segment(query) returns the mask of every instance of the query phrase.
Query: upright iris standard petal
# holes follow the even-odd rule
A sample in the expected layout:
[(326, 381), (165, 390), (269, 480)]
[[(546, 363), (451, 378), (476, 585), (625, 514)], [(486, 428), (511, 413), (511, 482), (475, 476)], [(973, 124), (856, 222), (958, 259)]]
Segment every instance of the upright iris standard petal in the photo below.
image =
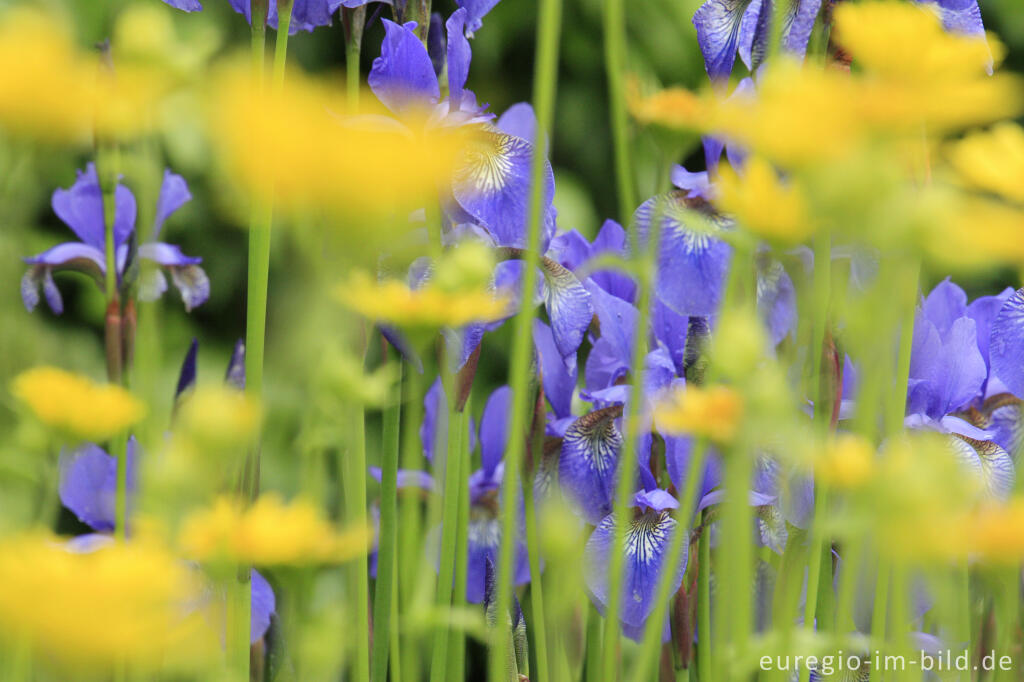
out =
[(255, 644), (265, 635), (270, 626), (272, 617), (276, 611), (276, 599), (272, 588), (267, 580), (255, 569), (251, 569), (251, 603), (250, 636), (251, 644)]
[(922, 311), (925, 317), (934, 324), (941, 337), (948, 334), (955, 321), (967, 314), (967, 294), (948, 277), (933, 288), (925, 299), (922, 307)]
[(400, 114), (412, 108), (423, 108), (437, 102), (440, 97), (439, 86), (428, 51), (414, 32), (416, 22), (408, 22), (402, 26), (384, 18), (385, 35), (380, 54), (374, 61), (368, 77), (368, 85), (379, 100), (396, 114)]
[(512, 394), (510, 386), (502, 386), (495, 390), (488, 399), (483, 412), (480, 425), (480, 435), (482, 467), (486, 475), (493, 476), (495, 470), (502, 459), (508, 444)]
[(689, 318), (678, 314), (659, 300), (655, 300), (652, 305), (651, 323), (655, 337), (664, 345), (672, 360), (678, 375), (685, 376), (685, 354), (689, 323)]
[(734, 65), (737, 51), (741, 49), (748, 56), (752, 47), (763, 0), (708, 0), (694, 13), (693, 22), (696, 29), (698, 42), (703, 55), (707, 73), (712, 80), (722, 80), (728, 78)]
[(758, 312), (768, 330), (773, 343), (777, 345), (795, 328), (797, 320), (797, 304), (795, 288), (791, 279), (782, 264), (777, 261), (769, 259), (759, 260), (756, 279), (756, 295)]
[(203, 9), (203, 8), (199, 0), (162, 0), (167, 4), (172, 7), (188, 12), (199, 11)]
[(954, 435), (949, 436), (951, 446), (958, 459), (970, 470), (978, 475), (987, 495), (1003, 501), (1008, 498), (1013, 489), (1015, 480), (1015, 469), (1011, 458), (1005, 450), (993, 441), (983, 441)]
[(186, 393), (195, 387), (197, 371), (198, 339), (193, 338), (185, 357), (179, 373), (179, 377), (175, 392), (175, 403)]
[(540, 320), (535, 319), (533, 333), (534, 342), (539, 360), (539, 367), (544, 394), (558, 418), (565, 418), (571, 416), (571, 404), (578, 377), (578, 371), (574, 355), (570, 358), (571, 362), (567, 362), (558, 350), (550, 327)]
[(582, 516), (590, 523), (596, 525), (612, 510), (619, 457), (624, 440), (615, 422), (622, 413), (622, 406), (612, 406), (592, 412), (576, 420), (569, 428), (564, 437), (559, 464), (559, 482), (562, 489), (577, 506)]
[[(75, 183), (68, 189), (57, 189), (53, 194), (51, 202), (53, 210), (61, 219), (79, 238), (82, 242), (105, 252), (105, 218), (102, 193), (95, 165), (89, 162), (84, 173), (79, 171)], [(113, 230), (116, 246), (124, 243), (134, 228), (136, 213), (136, 201), (130, 190), (119, 184), (115, 190), (115, 202), (116, 210)]]
[(510, 106), (499, 118), (496, 123), (496, 127), (504, 133), (524, 139), (532, 145), (536, 143), (537, 121), (535, 113), (531, 105), (526, 102), (520, 102)]
[[(529, 217), (530, 189), (533, 146), (524, 139), (494, 130), (486, 130), (477, 135), (469, 142), (463, 159), (456, 171), (452, 189), (454, 197), (460, 206), (489, 230), (500, 246), (524, 248)], [(543, 184), (543, 203), (546, 223), (551, 221), (551, 204), (554, 194), (554, 177), (549, 163), (545, 161)]]
[[(661, 229), (656, 290), (660, 299), (680, 315), (693, 316), (707, 316), (716, 314), (720, 305), (732, 250), (730, 246), (713, 235), (687, 227), (685, 222), (687, 205), (685, 196), (680, 192), (649, 199), (638, 208), (634, 217), (641, 243), (646, 243), (655, 213), (661, 215)], [(718, 229), (723, 229), (728, 222), (716, 217), (709, 217), (709, 221)]]
[(544, 299), (556, 345), (563, 358), (574, 355), (582, 342), (584, 334), (590, 325), (594, 313), (590, 294), (572, 272), (550, 258), (543, 257), (540, 264), (544, 275)]
[[(687, 561), (688, 542), (681, 543), (681, 556), (677, 566), (665, 566), (666, 554), (677, 526), (669, 509), (648, 508), (639, 512), (630, 520), (625, 534), (621, 620), (625, 625), (636, 627), (642, 626), (655, 606), (654, 601), (661, 572), (665, 570), (673, 570), (670, 593), (674, 593), (681, 584)], [(598, 609), (604, 611), (608, 605), (609, 591), (609, 577), (607, 573), (614, 539), (616, 520), (610, 513), (602, 520), (589, 539), (585, 549), (586, 565), (585, 575), (587, 587)]]
[(492, 9), (497, 5), (500, 0), (456, 0), (456, 4), (461, 8), (465, 8), (467, 12), (466, 25), (467, 32), (471, 35), (477, 31), (482, 27), (482, 18)]
[(945, 337), (941, 335), (935, 325), (921, 313), (915, 321), (914, 337), (911, 354), (911, 365), (907, 409), (908, 414), (923, 414), (937, 420), (961, 407), (978, 395), (986, 377), (985, 364), (977, 345), (975, 321), (965, 316), (954, 321)]
[(989, 352), (992, 373), (1005, 384), (1009, 391), (1018, 397), (1024, 396), (1024, 364), (1021, 360), (1024, 356), (1024, 288), (1016, 291), (1003, 305), (992, 324), (989, 342)]
[(446, 22), (447, 40), (447, 67), (448, 73), (449, 95), (452, 110), (459, 110), (463, 101), (464, 89), (468, 76), (472, 54), (470, 46), (464, 32), (467, 15), (467, 10), (460, 8), (453, 13)]
[[(318, 26), (330, 25), (332, 15), (343, 3), (347, 6), (357, 6), (366, 2), (350, 5), (342, 0), (294, 0), (289, 28), (289, 33), (294, 34), (300, 30), (311, 31)], [(235, 11), (245, 16), (247, 22), (252, 23), (251, 0), (230, 0), (232, 6)], [(278, 19), (277, 2), (271, 1), (268, 8), (267, 24), (274, 29), (278, 29)]]
[[(615, 221), (610, 219), (605, 221), (592, 243), (589, 257), (593, 258), (603, 254), (613, 254), (625, 257), (628, 253), (629, 238), (622, 226)], [(594, 271), (589, 278), (611, 295), (631, 302), (635, 300), (635, 282), (627, 275), (621, 272), (613, 270)]]
[(167, 218), (193, 198), (183, 177), (170, 171), (169, 169), (165, 169), (157, 206), (153, 228), (152, 239), (157, 240), (163, 225)]
[[(115, 525), (115, 498), (117, 482), (117, 459), (93, 444), (88, 444), (79, 449), (62, 456), (60, 462), (60, 474), (59, 493), (62, 504), (70, 510), (83, 522), (95, 530), (103, 532), (112, 531)], [(136, 439), (130, 438), (127, 445), (127, 462), (128, 490), (134, 490), (138, 451)]]

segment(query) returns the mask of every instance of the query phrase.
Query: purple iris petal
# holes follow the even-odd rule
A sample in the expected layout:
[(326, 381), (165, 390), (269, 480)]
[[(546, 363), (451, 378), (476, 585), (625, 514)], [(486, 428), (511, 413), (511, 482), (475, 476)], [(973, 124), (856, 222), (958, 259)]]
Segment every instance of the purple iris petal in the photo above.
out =
[(446, 428), (446, 413), (444, 390), (439, 376), (427, 391), (424, 398), (424, 415), (420, 430), (420, 439), (424, 454), (428, 461), (433, 462), (435, 450), (439, 433), (444, 433)]
[(978, 0), (917, 0), (923, 4), (933, 5), (941, 18), (944, 27), (947, 31), (967, 35), (984, 36), (984, 26)]
[(497, 5), (500, 0), (456, 0), (456, 4), (461, 8), (465, 8), (467, 11), (466, 26), (467, 32), (471, 35), (477, 31), (482, 27), (482, 18), (492, 9)]
[[(331, 16), (342, 4), (343, 0), (294, 0), (289, 28), (289, 33), (294, 34), (299, 30), (311, 31), (316, 27), (331, 24)], [(230, 0), (233, 9), (244, 16), (251, 25), (252, 20), (251, 9), (251, 0)], [(267, 18), (267, 24), (277, 30), (278, 22), (277, 2), (270, 0)]]
[[(524, 139), (532, 145), (536, 145), (538, 123), (532, 106), (526, 102), (520, 102), (510, 106), (499, 118), (495, 126), (503, 132)], [(549, 151), (549, 140), (545, 138), (545, 156)]]
[(508, 444), (512, 392), (510, 387), (502, 386), (495, 390), (488, 399), (483, 412), (480, 425), (481, 461), (485, 474), (491, 477), (502, 459)]
[(934, 324), (940, 336), (946, 335), (956, 320), (966, 315), (967, 305), (967, 297), (964, 291), (947, 277), (934, 288), (925, 299), (922, 310), (926, 318)]
[(549, 258), (543, 258), (542, 263), (542, 270), (544, 274), (544, 299), (556, 345), (563, 358), (574, 355), (582, 342), (584, 334), (591, 323), (594, 313), (590, 293), (569, 270)]
[(254, 644), (264, 636), (269, 628), (272, 616), (276, 610), (276, 599), (272, 588), (266, 579), (255, 569), (251, 569), (251, 617), (250, 634), (251, 644)]
[(785, 21), (786, 26), (781, 44), (785, 50), (801, 59), (805, 56), (811, 33), (821, 7), (822, 0), (785, 0), (791, 2), (786, 12)]
[(188, 12), (199, 11), (203, 9), (201, 3), (197, 0), (163, 0), (164, 2), (172, 7)]
[[(681, 543), (681, 553), (678, 565), (669, 568), (664, 565), (668, 548), (677, 526), (670, 511), (647, 510), (630, 520), (625, 535), (625, 562), (623, 574), (621, 617), (624, 624), (634, 627), (642, 626), (654, 608), (654, 600), (661, 571), (667, 569), (674, 571), (670, 591), (674, 593), (680, 586), (687, 561), (688, 543)], [(615, 532), (615, 518), (610, 514), (602, 520), (589, 539), (585, 549), (586, 563), (585, 579), (588, 589), (597, 607), (603, 611), (608, 604), (609, 590), (609, 578), (607, 574)]]
[[(423, 490), (432, 491), (434, 487), (433, 477), (428, 472), (417, 470), (400, 469), (397, 472), (396, 481), (398, 489), (411, 488), (418, 488)], [(380, 467), (370, 466), (368, 470), (371, 476), (380, 483), (382, 480), (382, 470)]]
[(989, 350), (992, 373), (1005, 384), (1008, 390), (1018, 397), (1024, 396), (1024, 362), (1020, 362), (1024, 355), (1024, 287), (1009, 297), (1000, 310), (992, 323), (989, 344)]
[(677, 374), (685, 377), (685, 354), (688, 335), (689, 318), (678, 314), (659, 300), (655, 300), (652, 305), (651, 323), (655, 337), (664, 345), (671, 358)]
[(154, 242), (141, 245), (138, 249), (138, 254), (140, 258), (148, 259), (159, 265), (167, 267), (195, 265), (202, 262), (202, 258), (198, 257), (190, 257), (185, 255), (178, 246), (161, 242)]
[(368, 85), (381, 102), (395, 113), (400, 114), (411, 108), (422, 108), (437, 102), (440, 96), (439, 85), (427, 49), (414, 32), (416, 22), (408, 22), (403, 25), (384, 19), (386, 35), (382, 44), (380, 56), (375, 59), (368, 77)]
[(1018, 399), (1013, 399), (991, 410), (987, 430), (992, 433), (992, 440), (1009, 453), (1013, 459), (1017, 459), (1024, 443), (1024, 404)]
[(246, 381), (245, 368), (245, 345), (243, 339), (237, 340), (232, 352), (225, 375), (225, 382), (229, 385), (239, 390), (244, 390)]
[(186, 182), (182, 176), (172, 173), (169, 169), (165, 169), (158, 201), (152, 236), (153, 240), (158, 239), (163, 225), (167, 218), (183, 205), (193, 199)]
[(172, 281), (179, 290), (187, 313), (208, 300), (210, 292), (210, 283), (205, 271), (197, 265), (171, 266), (170, 271)]
[(571, 406), (573, 394), (577, 383), (578, 373), (575, 361), (575, 356), (571, 356), (572, 363), (566, 363), (557, 347), (550, 327), (540, 320), (534, 319), (533, 336), (538, 356), (542, 386), (546, 397), (557, 417), (562, 418), (571, 416)]
[[(68, 189), (57, 189), (53, 194), (51, 202), (53, 210), (83, 242), (104, 252), (105, 246), (105, 219), (103, 199), (95, 164), (88, 163), (85, 172), (79, 171), (75, 183)], [(126, 187), (118, 184), (115, 190), (115, 202), (116, 210), (113, 230), (116, 246), (124, 243), (133, 230), (136, 216), (136, 204), (134, 196)]]
[(678, 164), (673, 166), (671, 173), (671, 180), (673, 185), (682, 190), (687, 190), (687, 198), (701, 198), (707, 200), (711, 200), (712, 189), (707, 171), (693, 172), (688, 171), (684, 166)]
[(987, 368), (990, 368), (990, 340), (992, 324), (999, 311), (1013, 293), (1013, 289), (1008, 287), (998, 295), (980, 297), (967, 306), (966, 315), (976, 322), (978, 347)]
[(796, 292), (792, 281), (782, 264), (774, 260), (758, 264), (757, 277), (757, 305), (758, 311), (768, 330), (773, 343), (777, 346), (790, 332), (795, 330), (797, 319)]
[[(666, 466), (671, 481), (678, 491), (682, 491), (686, 484), (686, 476), (689, 470), (693, 447), (693, 440), (688, 437), (664, 437)], [(721, 484), (722, 479), (721, 464), (717, 456), (709, 452), (705, 463), (703, 472), (698, 483), (696, 499), (701, 499), (717, 486)]]
[(196, 382), (197, 368), (198, 344), (198, 339), (193, 338), (181, 367), (175, 393), (175, 401), (177, 402), (183, 394), (193, 388)]
[(611, 407), (592, 412), (576, 420), (567, 430), (563, 441), (559, 466), (559, 482), (562, 489), (578, 507), (585, 520), (595, 525), (611, 512), (614, 494), (619, 456), (624, 440), (614, 420), (621, 414), (621, 408)]
[[(704, 316), (716, 314), (723, 294), (725, 278), (729, 265), (732, 249), (729, 245), (710, 234), (693, 230), (685, 225), (685, 198), (679, 193), (649, 199), (638, 208), (634, 217), (641, 243), (646, 242), (654, 215), (661, 213), (661, 234), (656, 291), (663, 302), (682, 316)], [(725, 220), (709, 218), (720, 229), (726, 225)]]
[(457, 9), (449, 18), (446, 23), (447, 39), (447, 62), (450, 106), (452, 110), (460, 110), (464, 95), (464, 89), (468, 76), (472, 54), (470, 45), (464, 33), (467, 14), (466, 9)]
[[(59, 492), (61, 502), (83, 522), (98, 531), (113, 531), (115, 524), (115, 497), (117, 481), (117, 459), (93, 444), (88, 444), (72, 452), (61, 456)], [(135, 490), (138, 447), (134, 437), (129, 439), (127, 446), (127, 465), (128, 489), (130, 493)], [(129, 494), (129, 508), (133, 502), (133, 495)]]
[(593, 283), (589, 282), (584, 285), (591, 294), (591, 300), (600, 328), (600, 339), (608, 341), (608, 348), (620, 361), (625, 362), (627, 367), (632, 358), (633, 336), (636, 327), (637, 309), (630, 303), (612, 295)]
[[(614, 220), (606, 220), (592, 243), (590, 257), (592, 258), (605, 253), (625, 256), (629, 254), (628, 236), (622, 226)], [(592, 272), (591, 279), (607, 292), (626, 301), (634, 301), (636, 287), (634, 281), (627, 275), (621, 272), (612, 270), (604, 270)]]
[(939, 419), (964, 405), (978, 395), (986, 376), (985, 364), (977, 345), (975, 321), (965, 316), (958, 319), (952, 324), (947, 335), (943, 338), (934, 324), (920, 312), (915, 322), (907, 405), (908, 414), (919, 413), (928, 415), (931, 419)]
[(651, 509), (655, 511), (660, 511), (677, 508), (679, 504), (675, 497), (665, 490), (656, 488), (655, 489), (638, 491), (634, 496), (633, 505), (634, 506), (643, 510)]
[[(453, 186), (453, 196), (461, 207), (490, 231), (499, 245), (522, 248), (526, 247), (526, 232), (529, 215), (530, 188), (533, 146), (522, 138), (495, 131), (487, 131), (476, 137), (463, 162), (456, 171)], [(544, 170), (544, 182), (545, 229), (549, 231), (553, 224), (553, 211), (551, 204), (554, 194), (554, 177), (549, 163), (545, 159)]]
[[(467, 575), (466, 600), (470, 603), (482, 603), (485, 597), (486, 575), (486, 564), (489, 559), (492, 563), (497, 560), (502, 536), (502, 522), (500, 517), (490, 510), (477, 509), (476, 515), (471, 512), (471, 518), (467, 530)], [(517, 537), (513, 570), (514, 585), (522, 585), (530, 582), (530, 574), (527, 550), (525, 544)]]
[(761, 9), (762, 0), (708, 0), (696, 12), (693, 17), (693, 23), (696, 29), (698, 42), (704, 58), (707, 73), (712, 80), (727, 79), (732, 70), (738, 48), (744, 54), (748, 55), (748, 68), (750, 53)]

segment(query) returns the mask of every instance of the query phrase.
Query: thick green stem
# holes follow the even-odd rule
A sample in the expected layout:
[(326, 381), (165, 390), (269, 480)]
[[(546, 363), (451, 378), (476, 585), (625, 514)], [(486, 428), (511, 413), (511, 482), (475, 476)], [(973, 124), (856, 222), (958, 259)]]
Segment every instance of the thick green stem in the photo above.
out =
[[(821, 579), (823, 561), (824, 535), (822, 528), (822, 523), (825, 517), (828, 501), (828, 492), (824, 485), (819, 481), (815, 493), (815, 503), (810, 550), (808, 556), (808, 568), (807, 591), (804, 614), (804, 624), (809, 627), (815, 622), (815, 615), (817, 611), (819, 592), (819, 583)], [(809, 679), (810, 669), (805, 665), (800, 672), (800, 681), (805, 682)], [(825, 623), (818, 623), (819, 628), (827, 627)], [(829, 568), (831, 568), (831, 559), (829, 555)], [(831, 591), (831, 581), (827, 587)], [(850, 567), (854, 572), (857, 567)], [(831, 572), (827, 577), (831, 579)]]
[[(454, 610), (465, 606), (468, 577), (468, 530), (470, 506), (469, 495), (465, 493), (459, 494), (459, 509), (456, 530), (456, 561), (452, 604)], [(449, 677), (454, 680), (463, 680), (465, 673), (465, 633), (457, 630), (451, 634), (453, 639), (449, 644)], [(467, 479), (470, 468), (470, 457), (468, 437), (468, 416), (471, 412), (470, 402), (469, 401), (460, 415), (459, 444), (460, 473), (461, 471), (460, 484)]]
[[(500, 680), (504, 672), (509, 636), (507, 617), (512, 603), (513, 554), (516, 545), (520, 470), (524, 452), (528, 417), (532, 412), (531, 389), (532, 324), (535, 311), (533, 305), (523, 304), (517, 314), (514, 323), (514, 336), (510, 368), (510, 382), (513, 398), (508, 447), (505, 458), (504, 490), (502, 516), (502, 537), (497, 566), (497, 615), (490, 665), (490, 680)], [(530, 210), (522, 287), (522, 301), (531, 301), (536, 286), (538, 273), (541, 219), (546, 198), (543, 179), (546, 162), (545, 155), (540, 151), (546, 148), (552, 127), (557, 83), (557, 65), (563, 0), (540, 0), (538, 19), (534, 86), (534, 107), (537, 117), (537, 136), (533, 142), (536, 152), (532, 156)]]
[(398, 399), (394, 405), (387, 408), (383, 414), (381, 461), (381, 488), (377, 578), (374, 600), (372, 675), (373, 682), (386, 682), (389, 651), (393, 593), (394, 586), (397, 520), (397, 476), (400, 444), (399, 435), (402, 402)]
[[(683, 549), (689, 544), (691, 519), (697, 492), (697, 482), (703, 480), (703, 473), (707, 452), (707, 440), (701, 439), (696, 444), (691, 454), (687, 469), (683, 496), (674, 514), (675, 529), (663, 566), (672, 567), (677, 565)], [(629, 679), (646, 681), (653, 671), (661, 644), (663, 623), (669, 604), (675, 570), (661, 570), (655, 600), (655, 607), (648, 619), (645, 629), (640, 651)], [(699, 564), (699, 571), (706, 568), (703, 564)]]
[[(530, 596), (533, 619), (533, 649), (537, 664), (537, 673), (532, 679), (536, 682), (548, 682), (552, 680), (549, 667), (547, 631), (546, 623), (547, 617), (544, 604), (542, 575), (536, 504), (532, 482), (528, 480), (523, 487), (525, 514), (525, 528), (531, 576), (538, 577), (531, 581)], [(539, 439), (535, 439), (534, 453), (540, 453), (536, 443)]]
[(600, 680), (601, 670), (601, 652), (603, 648), (601, 617), (592, 604), (588, 604), (587, 609), (586, 638), (585, 665), (584, 671), (587, 682), (596, 682)]
[[(398, 547), (399, 613), (409, 613), (414, 607), (416, 578), (422, 568), (422, 536), (421, 499), (414, 488), (403, 492), (399, 507), (399, 542)], [(411, 470), (420, 469), (423, 456), (419, 430), (423, 415), (422, 375), (413, 368), (406, 374), (405, 409), (404, 427), (402, 431), (402, 467)], [(395, 657), (401, 656), (401, 668), (406, 675), (413, 679), (419, 679), (419, 651), (416, 640), (410, 633), (400, 637), (403, 646), (397, 651), (393, 652)]]
[(360, 94), (360, 63), (362, 40), (365, 24), (366, 7), (362, 6), (351, 10), (341, 10), (346, 13), (348, 29), (346, 43), (346, 90), (349, 108), (353, 113), (358, 109)]
[(626, 56), (626, 20), (623, 0), (605, 0), (604, 7), (605, 59), (615, 160), (615, 168), (619, 207), (619, 218), (622, 223), (626, 223), (637, 205), (633, 171), (630, 153), (630, 145), (624, 79)]

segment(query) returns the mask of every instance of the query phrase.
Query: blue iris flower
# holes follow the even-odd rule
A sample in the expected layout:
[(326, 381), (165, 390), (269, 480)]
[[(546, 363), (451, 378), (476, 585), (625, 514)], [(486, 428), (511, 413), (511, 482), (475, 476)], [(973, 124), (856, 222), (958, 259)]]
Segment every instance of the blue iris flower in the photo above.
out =
[[(330, 25), (332, 16), (340, 6), (352, 7), (365, 4), (371, 0), (356, 1), (352, 0), (293, 0), (293, 5), (289, 29), (289, 33), (293, 34), (300, 30), (311, 31), (316, 27)], [(199, 11), (204, 8), (199, 0), (163, 0), (166, 4), (187, 12)], [(251, 24), (251, 0), (230, 0), (230, 4), (235, 11), (245, 16), (247, 21)], [(278, 26), (277, 0), (269, 0), (267, 23), (275, 30)]]
[[(38, 304), (40, 286), (50, 308), (59, 315), (63, 310), (63, 299), (53, 279), (53, 271), (75, 270), (87, 273), (102, 287), (106, 273), (106, 237), (103, 198), (95, 166), (91, 162), (69, 189), (59, 189), (54, 192), (51, 203), (54, 211), (81, 241), (63, 243), (24, 261), (30, 266), (22, 280), (21, 291), (24, 304), (31, 312)], [(137, 256), (158, 266), (149, 271), (143, 268), (139, 285), (139, 297), (143, 300), (154, 300), (165, 292), (168, 284), (161, 268), (166, 270), (181, 294), (187, 311), (199, 306), (209, 298), (209, 280), (200, 266), (201, 258), (187, 256), (176, 246), (159, 241), (139, 245)], [(117, 277), (120, 285), (128, 266), (130, 243), (135, 232), (136, 204), (134, 196), (128, 188), (118, 184), (114, 193), (116, 207), (113, 234)], [(165, 220), (192, 197), (183, 177), (165, 170), (158, 202), (152, 238), (158, 241)]]
[[(918, 309), (915, 321), (907, 401), (907, 425), (917, 428), (928, 428), (950, 434), (951, 447), (967, 468), (977, 473), (990, 494), (1002, 498), (1011, 492), (1015, 478), (1014, 464), (1008, 452), (993, 440), (993, 433), (972, 422), (985, 423), (974, 418), (970, 409), (982, 400), (990, 380), (987, 356), (995, 339), (995, 349), (1000, 350), (999, 316), (992, 322), (991, 311), (994, 305), (987, 300), (972, 308), (967, 305), (966, 293), (947, 278), (932, 290)], [(992, 334), (985, 329), (991, 322)], [(988, 342), (978, 342), (991, 336)]]
[[(727, 79), (732, 71), (737, 52), (749, 71), (754, 72), (763, 59), (772, 33), (771, 24), (774, 13), (774, 0), (706, 0), (694, 14), (693, 21), (709, 78), (716, 81)], [(783, 18), (782, 48), (789, 53), (803, 58), (821, 5), (821, 0), (782, 0), (786, 5)]]

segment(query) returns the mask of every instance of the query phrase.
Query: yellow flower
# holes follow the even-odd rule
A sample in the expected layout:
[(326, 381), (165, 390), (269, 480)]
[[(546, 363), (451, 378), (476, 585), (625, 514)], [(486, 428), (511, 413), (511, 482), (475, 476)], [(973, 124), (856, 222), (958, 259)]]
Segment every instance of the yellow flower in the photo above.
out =
[(696, 123), (707, 117), (708, 111), (708, 103), (706, 99), (682, 88), (668, 88), (662, 91), (646, 96), (631, 94), (628, 100), (628, 106), (632, 115), (638, 122), (648, 125), (653, 124), (679, 130), (693, 130)]
[[(247, 68), (229, 71), (216, 80), (207, 102), (211, 127), (211, 139), (221, 153), (228, 173), (254, 196), (273, 194), (278, 205), (300, 212), (318, 210), (341, 216), (405, 216), (451, 178), (469, 139), (477, 131), (466, 126), (451, 128), (428, 125), (423, 117), (400, 122), (368, 103), (372, 98), (364, 97), (361, 112), (349, 113), (343, 89), (297, 72), (288, 73), (282, 89), (254, 82)], [(368, 221), (379, 231), (382, 221)]]
[(1013, 201), (1024, 202), (1024, 129), (1015, 123), (1005, 122), (994, 126), (990, 131), (974, 133), (950, 147), (949, 155), (952, 165), (964, 182), (973, 187), (999, 194)]
[(257, 436), (262, 417), (262, 407), (250, 394), (228, 386), (201, 386), (187, 397), (181, 407), (176, 432), (185, 436), (197, 446), (211, 450), (222, 450), (249, 444)]
[(704, 437), (720, 442), (728, 442), (734, 438), (743, 414), (743, 401), (741, 396), (731, 388), (720, 385), (707, 388), (692, 386), (676, 391), (654, 408), (654, 416), (659, 432), (670, 435), (687, 434)]
[(820, 480), (836, 487), (850, 489), (859, 487), (871, 478), (875, 469), (875, 449), (862, 437), (850, 434), (844, 434), (838, 436), (828, 445), (815, 463), (815, 473)]
[(450, 291), (430, 281), (419, 289), (413, 289), (398, 280), (374, 281), (365, 272), (356, 272), (342, 285), (335, 289), (336, 298), (344, 305), (369, 319), (407, 328), (419, 328), (460, 327), (472, 322), (486, 322), (500, 319), (509, 313), (508, 301), (504, 297), (480, 288), (457, 291)]
[(976, 268), (989, 268), (998, 263), (1013, 265), (1024, 264), (1024, 209), (980, 197), (956, 196), (944, 202), (939, 202), (933, 211), (935, 218), (921, 234), (922, 246), (931, 257), (945, 267)]
[(742, 178), (731, 167), (722, 167), (718, 183), (719, 196), (713, 202), (725, 213), (732, 214), (741, 226), (766, 239), (790, 243), (802, 242), (813, 233), (814, 229), (802, 190), (794, 183), (784, 183), (770, 164), (760, 157), (753, 157), (745, 164)]
[(86, 377), (51, 367), (38, 367), (25, 371), (16, 377), (11, 386), (12, 393), (28, 406), (43, 424), (58, 429), (75, 438), (97, 442), (106, 440), (124, 431), (140, 421), (146, 414), (145, 405), (131, 393), (119, 386), (108, 384), (96, 384)]
[(276, 494), (260, 496), (247, 510), (231, 497), (221, 497), (209, 508), (195, 513), (186, 519), (181, 531), (180, 545), (187, 555), (201, 561), (212, 562), (222, 561), (254, 564), (263, 566), (284, 565), (304, 565), (341, 562), (367, 554), (372, 535), (368, 527), (354, 528), (338, 533), (311, 503), (302, 499), (286, 505)]
[(996, 39), (970, 36), (943, 30), (938, 13), (911, 3), (886, 1), (839, 4), (835, 12), (835, 36), (838, 41), (853, 57), (856, 65), (874, 74), (918, 86), (924, 82), (951, 81), (983, 77), (992, 63), (1001, 61), (1004, 51)]
[(69, 32), (59, 19), (24, 9), (6, 11), (0, 21), (0, 125), (15, 133), (59, 141), (87, 141), (94, 131), (110, 136), (133, 135), (145, 127), (151, 119), (152, 106), (167, 89), (167, 82), (160, 71), (129, 63), (117, 65), (116, 72), (103, 65), (95, 54), (79, 50), (72, 40)]
[(59, 538), (42, 533), (13, 538), (0, 542), (0, 627), (11, 639), (27, 639), (39, 658), (71, 666), (103, 667), (124, 660), (137, 670), (163, 665), (168, 654), (177, 662), (215, 652), (216, 636), (207, 629), (199, 612), (188, 613), (201, 596), (200, 586), (188, 566), (163, 549), (153, 544), (111, 542), (89, 552), (70, 551)]
[(985, 507), (977, 511), (968, 521), (965, 535), (969, 538), (971, 550), (984, 560), (996, 563), (1018, 564), (1024, 557), (1024, 498), (1015, 497), (1004, 504)]

